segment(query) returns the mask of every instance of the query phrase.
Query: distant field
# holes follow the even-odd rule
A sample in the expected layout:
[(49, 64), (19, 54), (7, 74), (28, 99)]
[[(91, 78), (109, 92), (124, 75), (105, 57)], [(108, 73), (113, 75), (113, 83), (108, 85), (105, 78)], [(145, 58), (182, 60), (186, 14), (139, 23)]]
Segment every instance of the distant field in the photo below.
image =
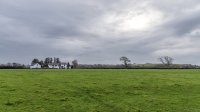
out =
[(200, 70), (0, 70), (0, 112), (200, 112)]

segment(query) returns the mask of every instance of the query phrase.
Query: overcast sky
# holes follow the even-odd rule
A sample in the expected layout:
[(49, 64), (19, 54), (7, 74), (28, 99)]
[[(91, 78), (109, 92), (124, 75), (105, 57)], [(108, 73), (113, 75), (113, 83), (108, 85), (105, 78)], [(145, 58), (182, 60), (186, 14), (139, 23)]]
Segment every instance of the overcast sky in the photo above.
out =
[(175, 59), (175, 63), (183, 63), (200, 64), (200, 0), (0, 0), (0, 63), (17, 62), (29, 64), (33, 58), (37, 58), (42, 59), (46, 57), (60, 57), (62, 61), (70, 61), (74, 59), (78, 59), (79, 63), (93, 64), (96, 63), (115, 64), (122, 63), (118, 60), (122, 56), (126, 56), (133, 61), (131, 63), (158, 63), (157, 57), (168, 55)]

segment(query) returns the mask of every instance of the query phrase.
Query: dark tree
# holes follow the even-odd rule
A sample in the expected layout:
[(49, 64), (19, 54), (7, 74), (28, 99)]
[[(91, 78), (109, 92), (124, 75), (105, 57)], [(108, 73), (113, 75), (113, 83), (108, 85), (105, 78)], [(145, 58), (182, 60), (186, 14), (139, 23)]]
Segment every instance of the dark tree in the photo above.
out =
[(54, 63), (61, 63), (60, 58), (54, 58)]
[(78, 61), (77, 60), (73, 60), (72, 62), (73, 68), (77, 68), (78, 66)]
[(44, 63), (46, 64), (53, 63), (53, 59), (49, 57), (47, 59), (46, 57)]
[(42, 59), (39, 63), (43, 69), (45, 66), (44, 61)]
[(124, 56), (120, 58), (120, 61), (123, 61), (123, 63), (126, 69), (127, 67), (128, 69), (128, 63), (132, 61), (128, 59), (128, 58)]
[(69, 69), (70, 65), (69, 61), (67, 64), (67, 69)]
[(162, 56), (164, 57), (159, 57), (158, 60), (163, 64), (169, 66), (172, 64), (173, 64), (174, 59), (168, 56)]
[(35, 64), (40, 62), (39, 61), (36, 57), (35, 59), (33, 59), (31, 64)]
[(53, 58), (49, 58), (51, 64), (52, 62), (53, 64)]
[(45, 58), (44, 64), (46, 68), (47, 67), (49, 66), (47, 65), (53, 63), (53, 59), (49, 57)]
[(61, 63), (60, 58), (57, 58), (56, 62), (59, 63)]

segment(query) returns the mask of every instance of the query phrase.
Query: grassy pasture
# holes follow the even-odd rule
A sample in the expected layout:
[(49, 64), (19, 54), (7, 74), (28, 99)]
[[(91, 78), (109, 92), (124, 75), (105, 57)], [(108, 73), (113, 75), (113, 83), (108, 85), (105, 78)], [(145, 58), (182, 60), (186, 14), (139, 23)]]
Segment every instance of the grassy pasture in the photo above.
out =
[(0, 70), (0, 112), (200, 112), (200, 70)]

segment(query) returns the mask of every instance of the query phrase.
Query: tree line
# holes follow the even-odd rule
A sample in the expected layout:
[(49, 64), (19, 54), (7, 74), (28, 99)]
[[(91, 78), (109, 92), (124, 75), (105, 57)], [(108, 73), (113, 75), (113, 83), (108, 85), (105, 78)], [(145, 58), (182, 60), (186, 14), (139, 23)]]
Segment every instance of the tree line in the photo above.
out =
[[(90, 64), (92, 65), (84, 64), (78, 64), (78, 62), (77, 60), (73, 60), (71, 63), (67, 62), (67, 68), (72, 67), (70, 68), (85, 69), (189, 69), (200, 68), (200, 66), (188, 64), (175, 64), (173, 63), (175, 59), (169, 56), (163, 56), (158, 58), (158, 62), (159, 60), (160, 64), (154, 64), (150, 63), (144, 64), (135, 64), (131, 63), (131, 61), (128, 57), (124, 56), (120, 57), (119, 60), (120, 62), (121, 60), (122, 64), (113, 65), (107, 64)], [(32, 65), (37, 64), (41, 65), (42, 68), (46, 68), (50, 67), (47, 65), (52, 64), (59, 64), (64, 62), (61, 62), (60, 58), (55, 58), (57, 57), (51, 58), (52, 57), (47, 57), (43, 60), (40, 60), (37, 58), (32, 59), (31, 64)], [(28, 67), (30, 66), (17, 63), (9, 63), (5, 64), (0, 64), (0, 69), (23, 69), (30, 68)]]
[[(159, 57), (158, 59), (164, 66), (169, 67), (170, 67), (171, 64), (172, 66), (174, 59), (172, 57), (166, 56), (161, 56), (163, 57)], [(125, 56), (122, 56), (120, 59), (120, 61), (122, 61), (124, 65), (125, 68), (128, 68), (130, 64), (131, 60)]]
[[(158, 61), (162, 64), (147, 64), (149, 63), (145, 64), (133, 64), (129, 63), (132, 61), (130, 59), (124, 56), (123, 55), (120, 59), (121, 62), (122, 60), (124, 68), (131, 69), (191, 69), (200, 68), (200, 67), (196, 65), (186, 64), (173, 64), (174, 60), (175, 59), (169, 56), (163, 56), (158, 58)], [(116, 68), (118, 68), (117, 66)]]
[(17, 63), (14, 62), (14, 63), (0, 64), (0, 69), (24, 69), (28, 68), (26, 65)]

